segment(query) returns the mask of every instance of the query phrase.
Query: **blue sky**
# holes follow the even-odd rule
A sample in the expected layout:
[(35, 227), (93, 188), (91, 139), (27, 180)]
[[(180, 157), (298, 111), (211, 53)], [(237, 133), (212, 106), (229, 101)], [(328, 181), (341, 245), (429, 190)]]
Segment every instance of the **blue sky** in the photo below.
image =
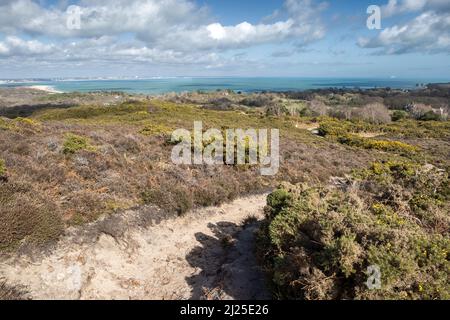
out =
[[(107, 77), (198, 76), (259, 76), (405, 78), (450, 80), (450, 0), (342, 0), (330, 1), (302, 0), (118, 0), (114, 1), (100, 0), (40, 0), (2, 0), (0, 4), (0, 78), (49, 77)], [(366, 27), (367, 9), (371, 5), (379, 5), (381, 12), (382, 30), (370, 30)], [(69, 5), (76, 5), (79, 11), (75, 15), (68, 12)], [(68, 27), (67, 20), (80, 22)]]

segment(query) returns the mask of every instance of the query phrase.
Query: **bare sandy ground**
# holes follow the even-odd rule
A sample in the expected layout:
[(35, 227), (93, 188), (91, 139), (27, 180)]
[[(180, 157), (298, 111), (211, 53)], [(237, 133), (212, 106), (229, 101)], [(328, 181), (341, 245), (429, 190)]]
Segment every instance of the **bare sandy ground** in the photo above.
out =
[[(204, 208), (174, 219), (166, 220), (146, 228), (136, 226), (128, 229), (118, 237), (112, 232), (101, 232), (92, 243), (77, 240), (76, 234), (80, 231), (68, 232), (49, 255), (35, 259), (25, 256), (11, 258), (0, 263), (0, 273), (9, 283), (25, 286), (33, 299), (266, 299), (270, 298), (264, 282), (264, 276), (257, 265), (254, 255), (254, 234), (259, 222), (243, 227), (242, 220), (252, 214), (261, 220), (266, 195), (257, 195), (239, 199), (231, 203), (218, 207)], [(120, 214), (122, 221), (131, 221), (137, 212), (131, 210)]]

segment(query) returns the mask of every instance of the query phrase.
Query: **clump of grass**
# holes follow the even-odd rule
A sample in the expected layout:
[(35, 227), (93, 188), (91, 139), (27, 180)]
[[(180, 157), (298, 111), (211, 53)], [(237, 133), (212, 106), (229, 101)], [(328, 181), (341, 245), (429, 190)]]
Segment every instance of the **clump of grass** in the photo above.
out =
[(64, 154), (69, 155), (74, 154), (80, 150), (95, 151), (95, 147), (92, 146), (89, 141), (88, 138), (77, 135), (71, 133), (67, 133), (69, 134), (66, 134), (65, 139), (62, 150)]
[[(437, 169), (429, 170), (411, 162), (389, 161), (376, 163), (351, 180), (351, 189), (342, 190), (333, 186), (283, 184), (269, 196), (265, 211), (267, 219), (258, 237), (258, 251), (271, 275), (275, 295), (283, 299), (449, 299), (450, 280), (449, 261), (450, 240), (448, 232), (448, 195), (444, 189), (449, 180), (447, 174)], [(381, 289), (369, 290), (366, 285), (367, 266), (378, 265), (381, 272)], [(418, 196), (426, 203), (428, 215), (421, 215), (419, 210), (410, 202)], [(443, 201), (430, 200), (447, 199)]]

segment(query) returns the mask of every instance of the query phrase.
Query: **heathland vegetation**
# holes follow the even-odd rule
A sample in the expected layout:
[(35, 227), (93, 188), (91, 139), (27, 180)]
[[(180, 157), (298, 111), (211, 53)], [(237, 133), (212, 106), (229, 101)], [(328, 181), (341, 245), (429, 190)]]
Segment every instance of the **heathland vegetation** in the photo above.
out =
[[(169, 94), (156, 97), (130, 96), (116, 93), (29, 95), (29, 91), (0, 91), (0, 254), (12, 254), (53, 245), (68, 226), (80, 226), (121, 210), (142, 205), (160, 208), (154, 212), (163, 218), (185, 214), (192, 208), (219, 204), (252, 193), (272, 192), (267, 200), (266, 217), (258, 237), (258, 255), (267, 272), (275, 297), (303, 299), (368, 299), (379, 298), (424, 299), (449, 298), (449, 222), (450, 123), (448, 119), (450, 91), (445, 87), (431, 85), (424, 89), (408, 92), (387, 89), (359, 90), (324, 90), (300, 92), (243, 94), (225, 91), (205, 93)], [(200, 165), (178, 166), (171, 162), (171, 131), (180, 128), (192, 130), (194, 121), (202, 121), (204, 130), (211, 128), (280, 128), (280, 169), (276, 176), (262, 177), (257, 166)], [(365, 285), (367, 266), (377, 264), (382, 270), (382, 290), (370, 291)], [(0, 282), (0, 297), (11, 295), (15, 290)], [(11, 97), (25, 102), (11, 104)]]

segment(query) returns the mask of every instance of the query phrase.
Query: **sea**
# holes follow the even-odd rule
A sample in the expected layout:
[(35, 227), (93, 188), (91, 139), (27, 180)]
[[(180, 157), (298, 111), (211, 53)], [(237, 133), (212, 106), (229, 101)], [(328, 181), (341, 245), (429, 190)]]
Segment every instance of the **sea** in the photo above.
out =
[(426, 84), (436, 82), (444, 82), (434, 79), (399, 79), (395, 78), (383, 79), (341, 78), (297, 78), (291, 77), (287, 78), (275, 77), (196, 77), (157, 77), (146, 79), (46, 79), (0, 80), (0, 87), (30, 87), (34, 86), (45, 87), (60, 92), (83, 92), (114, 91), (135, 94), (161, 94), (171, 92), (214, 91), (221, 90), (231, 90), (237, 92), (286, 91), (302, 91), (310, 89), (337, 88), (359, 88), (363, 89), (378, 88), (414, 89)]

